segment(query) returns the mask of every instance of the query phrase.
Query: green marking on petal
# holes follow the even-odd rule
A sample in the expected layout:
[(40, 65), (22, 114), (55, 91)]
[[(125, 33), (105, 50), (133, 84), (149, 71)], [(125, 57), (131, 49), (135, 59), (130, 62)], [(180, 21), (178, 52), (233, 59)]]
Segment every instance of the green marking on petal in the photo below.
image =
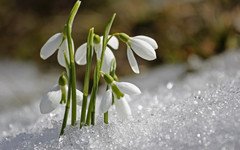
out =
[(114, 80), (110, 75), (105, 73), (101, 71), (101, 72), (103, 75), (103, 77), (107, 83), (107, 84), (111, 84)]
[(119, 98), (124, 97), (124, 95), (118, 88), (116, 84), (112, 84), (111, 86), (112, 88), (113, 94), (114, 92), (117, 97), (117, 99), (121, 99)]

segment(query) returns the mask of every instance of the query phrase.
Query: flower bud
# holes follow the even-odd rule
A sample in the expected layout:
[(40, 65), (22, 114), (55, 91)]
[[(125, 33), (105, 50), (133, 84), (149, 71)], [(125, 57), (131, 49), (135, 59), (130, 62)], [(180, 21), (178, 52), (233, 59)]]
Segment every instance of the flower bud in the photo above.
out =
[(95, 34), (94, 35), (93, 40), (94, 44), (99, 44), (101, 41), (101, 39), (99, 35)]
[(59, 78), (58, 83), (60, 86), (65, 86), (67, 83), (67, 79), (65, 75), (65, 72), (63, 73), (62, 74)]
[(127, 34), (123, 33), (119, 33), (119, 35), (118, 35), (121, 40), (125, 43), (127, 43), (128, 42), (130, 38)]

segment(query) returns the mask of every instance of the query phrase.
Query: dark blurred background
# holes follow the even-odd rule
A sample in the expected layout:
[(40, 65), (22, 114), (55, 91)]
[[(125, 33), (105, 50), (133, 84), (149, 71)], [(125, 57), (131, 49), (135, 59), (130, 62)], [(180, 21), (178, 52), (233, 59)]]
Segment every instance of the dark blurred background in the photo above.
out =
[[(238, 0), (98, 0), (83, 0), (73, 26), (73, 36), (76, 48), (86, 41), (89, 28), (95, 27), (95, 32), (102, 35), (103, 31), (108, 20), (113, 13), (117, 13), (111, 32), (124, 32), (131, 36), (138, 35), (146, 35), (155, 39), (160, 47), (157, 51), (158, 60), (148, 62), (136, 56), (142, 72), (147, 69), (154, 66), (167, 63), (177, 63), (186, 61), (190, 55), (196, 54), (204, 59), (227, 50), (233, 50), (239, 47), (240, 43), (240, 1)], [(0, 51), (1, 53), (0, 58), (8, 58), (20, 60), (32, 61), (36, 62), (42, 71), (47, 71), (53, 68), (63, 69), (57, 63), (56, 54), (45, 61), (41, 60), (39, 53), (42, 46), (47, 40), (50, 37), (57, 32), (61, 32), (71, 9), (76, 0), (34, 0), (0, 0)], [(120, 49), (114, 52), (120, 65), (118, 65), (118, 75), (124, 75), (133, 74), (128, 63), (126, 53), (126, 46), (120, 43)], [(84, 67), (77, 67), (78, 79), (84, 75)]]

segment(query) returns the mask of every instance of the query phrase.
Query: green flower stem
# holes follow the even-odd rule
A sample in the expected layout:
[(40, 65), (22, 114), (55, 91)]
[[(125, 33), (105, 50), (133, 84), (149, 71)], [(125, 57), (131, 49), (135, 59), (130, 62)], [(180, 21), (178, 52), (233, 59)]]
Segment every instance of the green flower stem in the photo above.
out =
[[(100, 67), (98, 68), (97, 75), (97, 85), (98, 86), (100, 76), (100, 72), (102, 67), (104, 55), (105, 55), (105, 51), (107, 46), (108, 40), (108, 36), (113, 22), (115, 18), (116, 14), (114, 13), (108, 23), (105, 29), (104, 35), (103, 37), (102, 52), (101, 56)], [(95, 110), (96, 98), (98, 87), (97, 87), (94, 95), (95, 95), (95, 99), (94, 97), (93, 102), (92, 114), (91, 117), (92, 115), (91, 121), (92, 119), (92, 123), (90, 124), (94, 125), (95, 123)]]
[[(112, 62), (111, 66), (110, 73), (109, 73), (112, 78), (114, 78), (116, 70), (116, 61), (115, 58)], [(104, 113), (104, 123), (108, 124), (108, 111)], [(112, 104), (114, 101), (114, 96), (112, 93)], [(109, 88), (109, 84), (106, 89), (106, 92)]]
[[(107, 45), (108, 40), (108, 36), (113, 22), (116, 15), (115, 13), (114, 13), (110, 20), (109, 21), (109, 22), (106, 27), (105, 30), (103, 37), (103, 39), (102, 43), (103, 41), (102, 48), (101, 61), (99, 73), (100, 71), (101, 70), (104, 56)], [(100, 73), (99, 74), (100, 76)]]
[(68, 19), (67, 25), (71, 25), (69, 26), (72, 27), (72, 24), (74, 20), (76, 14), (80, 6), (81, 2), (82, 1), (77, 0), (70, 13), (70, 15)]
[(73, 47), (73, 43), (71, 35), (72, 28), (72, 24), (76, 14), (81, 3), (79, 0), (77, 0), (77, 1), (74, 6), (70, 14), (67, 24), (67, 38), (69, 51), (70, 61), (70, 71), (69, 71), (72, 84), (72, 112), (71, 125), (74, 126), (76, 124), (77, 108), (76, 88), (76, 76), (75, 65), (74, 56)]
[(93, 40), (94, 32), (94, 28), (91, 28), (89, 32), (87, 44), (87, 66), (85, 74), (84, 84), (83, 95), (82, 108), (81, 113), (81, 117), (80, 128), (82, 128), (82, 127), (85, 123), (86, 110), (87, 106), (87, 101), (89, 89), (89, 84), (91, 68), (92, 59), (93, 47)]
[(89, 106), (87, 115), (86, 124), (87, 125), (89, 126), (90, 124), (94, 125), (95, 121), (95, 105), (94, 103), (96, 102), (96, 98), (98, 89), (99, 78), (99, 74), (100, 60), (97, 60), (97, 63), (94, 71), (94, 75), (93, 86), (91, 93), (91, 97)]
[(104, 113), (104, 123), (107, 124), (108, 124), (108, 111)]
[(64, 55), (66, 67), (67, 72), (69, 72), (70, 68), (69, 60), (68, 59), (65, 51), (64, 50)]
[(68, 93), (67, 102), (65, 107), (65, 111), (63, 121), (61, 129), (60, 136), (64, 134), (64, 130), (67, 124), (67, 122), (70, 106), (71, 92), (71, 78), (69, 78), (68, 89)]
[[(60, 136), (64, 134), (64, 130), (67, 124), (67, 122), (70, 106), (71, 100), (71, 96), (72, 87), (75, 87), (75, 89), (72, 93), (73, 94), (72, 96), (73, 97), (72, 100), (75, 96), (75, 101), (76, 101), (76, 84), (75, 69), (74, 59), (73, 52), (73, 48), (71, 34), (72, 23), (77, 11), (79, 7), (81, 2), (77, 0), (77, 1), (74, 6), (70, 14), (67, 24), (66, 28), (63, 29), (68, 31), (66, 31), (67, 36), (69, 52), (70, 56), (70, 63), (66, 55), (66, 52), (64, 52), (64, 56), (66, 65), (66, 69), (69, 75), (68, 76), (68, 88), (67, 101), (66, 103), (64, 116), (62, 125), (60, 133)], [(72, 114), (72, 125), (74, 125), (77, 119), (73, 120), (74, 116)], [(76, 112), (75, 114), (75, 119), (76, 117)], [(75, 84), (72, 86), (72, 84), (72, 83)], [(73, 92), (75, 91), (75, 93)], [(75, 103), (76, 106), (76, 102)]]
[(112, 34), (107, 40), (107, 44), (109, 40), (114, 36), (118, 36), (119, 34), (120, 33), (116, 33)]
[(109, 21), (105, 29), (105, 31), (103, 37), (102, 51), (101, 56), (101, 60), (97, 60), (96, 69), (95, 67), (94, 75), (94, 79), (93, 88), (92, 90), (90, 102), (87, 117), (86, 124), (89, 125), (90, 125), (90, 119), (93, 126), (95, 123), (95, 110), (96, 98), (98, 89), (98, 85), (100, 76), (100, 73), (102, 66), (104, 56), (107, 45), (107, 41), (110, 30), (113, 22), (116, 15), (117, 14), (113, 14), (113, 15)]
[[(104, 113), (104, 123), (108, 124), (108, 111)], [(107, 85), (106, 92), (109, 88), (109, 85)]]
[[(89, 105), (87, 114), (86, 123), (85, 123), (88, 127), (91, 123), (91, 114), (93, 106), (92, 107), (93, 103), (93, 99), (94, 95), (93, 97), (94, 92), (92, 91), (91, 93), (91, 97)], [(93, 89), (92, 88), (92, 90), (93, 90)]]

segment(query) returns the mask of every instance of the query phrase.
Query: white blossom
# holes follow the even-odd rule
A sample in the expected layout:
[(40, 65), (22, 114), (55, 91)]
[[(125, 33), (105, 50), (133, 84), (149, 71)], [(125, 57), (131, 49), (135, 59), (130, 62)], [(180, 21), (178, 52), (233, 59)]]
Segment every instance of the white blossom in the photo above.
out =
[[(108, 46), (116, 50), (117, 48), (118, 50), (119, 44), (118, 39), (114, 36), (108, 41), (108, 45), (106, 48), (103, 61), (102, 71), (109, 73), (112, 60), (115, 58), (114, 55), (111, 50)], [(87, 43), (83, 43), (76, 51), (75, 58), (76, 63), (80, 65), (85, 65), (87, 63), (86, 61), (87, 47)], [(100, 42), (96, 44), (97, 43), (93, 43), (94, 50), (96, 54), (97, 59), (100, 60), (102, 51), (102, 41), (103, 37), (100, 37)]]
[(159, 48), (155, 40), (147, 36), (140, 35), (142, 36), (129, 37), (128, 43), (130, 44), (128, 45), (127, 46), (127, 55), (130, 65), (132, 69), (135, 73), (139, 73), (139, 70), (137, 62), (132, 51), (134, 51), (137, 55), (146, 60), (152, 60), (156, 59), (156, 54), (155, 49)]
[[(66, 38), (64, 40), (63, 33), (57, 33), (48, 39), (48, 40), (43, 46), (41, 49), (40, 53), (40, 57), (45, 60), (46, 59), (52, 55), (53, 55), (56, 50), (58, 49), (58, 53), (57, 58), (58, 62), (61, 66), (66, 67), (66, 65), (64, 55), (64, 50), (67, 56), (68, 60), (70, 59), (69, 56), (68, 42)], [(72, 41), (73, 51), (74, 49), (74, 45)]]
[[(43, 114), (49, 113), (53, 111), (53, 110), (57, 108), (58, 105), (60, 105), (61, 97), (62, 96), (61, 87), (59, 85), (55, 85), (50, 91), (48, 91), (46, 95), (45, 94), (41, 100), (40, 105), (40, 112)], [(77, 97), (77, 101), (78, 105), (79, 105), (83, 104), (81, 102), (83, 98), (83, 93), (81, 91), (77, 90), (76, 91)], [(64, 87), (67, 93), (68, 89), (68, 88), (66, 84)]]
[(112, 89), (111, 88), (106, 91), (101, 101), (100, 106), (100, 112), (103, 113), (107, 112), (112, 104), (112, 96), (114, 96), (114, 101), (115, 107), (117, 112), (120, 117), (120, 118), (124, 119), (129, 117), (130, 115), (131, 117), (131, 110), (125, 97), (125, 95), (133, 95), (140, 94), (141, 92), (139, 88), (133, 84), (132, 83), (124, 82), (119, 82), (113, 81), (110, 87), (112, 87), (112, 85), (116, 85), (120, 92), (124, 93), (124, 96), (121, 96), (119, 99), (116, 95), (119, 93), (114, 93)]

